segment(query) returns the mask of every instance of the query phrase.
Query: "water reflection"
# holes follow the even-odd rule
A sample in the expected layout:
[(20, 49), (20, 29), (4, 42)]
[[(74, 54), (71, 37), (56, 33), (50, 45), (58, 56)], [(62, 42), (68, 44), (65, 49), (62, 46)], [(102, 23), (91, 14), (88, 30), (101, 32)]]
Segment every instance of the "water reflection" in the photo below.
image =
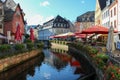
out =
[(35, 72), (35, 68), (41, 69), (39, 67), (44, 59), (44, 56), (41, 52), (41, 55), (37, 57), (27, 61), (19, 65), (17, 65), (17, 66), (12, 68), (7, 71), (0, 73), (0, 80), (26, 80), (26, 77), (27, 75), (34, 76)]
[(67, 51), (58, 50), (56, 49), (46, 49), (44, 50), (43, 51), (44, 54), (43, 54), (33, 59), (29, 60), (26, 62), (11, 69), (7, 71), (0, 74), (0, 80), (78, 80), (84, 73), (84, 72), (79, 62), (74, 58), (67, 54), (66, 55)]

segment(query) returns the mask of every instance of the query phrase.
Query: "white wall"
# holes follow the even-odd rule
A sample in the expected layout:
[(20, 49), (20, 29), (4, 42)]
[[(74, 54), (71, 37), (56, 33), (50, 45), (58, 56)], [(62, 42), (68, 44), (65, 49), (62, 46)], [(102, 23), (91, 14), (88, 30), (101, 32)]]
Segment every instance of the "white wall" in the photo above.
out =
[(108, 27), (109, 29), (110, 25), (110, 21), (109, 8), (107, 6), (102, 12), (102, 26)]
[[(117, 11), (117, 4), (115, 5), (111, 8), (110, 9), (109, 11), (110, 15), (110, 26), (113, 26), (115, 30), (118, 30), (118, 26), (117, 23), (118, 25), (117, 14), (118, 14)], [(114, 17), (114, 9), (116, 6), (116, 15)], [(114, 20), (116, 20), (116, 28), (114, 27)], [(112, 11), (112, 18), (111, 15), (111, 9)], [(111, 21), (112, 23), (113, 25), (111, 25)]]

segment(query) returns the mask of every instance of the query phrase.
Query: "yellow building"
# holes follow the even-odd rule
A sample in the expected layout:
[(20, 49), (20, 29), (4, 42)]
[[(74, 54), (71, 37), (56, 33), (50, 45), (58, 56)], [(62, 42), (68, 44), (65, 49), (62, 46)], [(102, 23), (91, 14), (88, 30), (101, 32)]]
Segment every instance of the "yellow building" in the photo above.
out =
[(102, 25), (102, 11), (106, 5), (106, 0), (96, 0), (96, 4), (95, 15), (95, 25)]

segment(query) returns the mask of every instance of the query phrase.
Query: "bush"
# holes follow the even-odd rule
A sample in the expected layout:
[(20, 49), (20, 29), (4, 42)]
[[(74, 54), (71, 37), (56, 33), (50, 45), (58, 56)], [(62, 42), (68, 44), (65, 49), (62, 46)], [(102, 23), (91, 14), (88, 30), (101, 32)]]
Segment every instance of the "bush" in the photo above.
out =
[(15, 50), (19, 50), (20, 51), (24, 49), (25, 48), (24, 44), (16, 44), (15, 46)]
[(108, 56), (107, 55), (103, 53), (100, 53), (95, 56), (103, 60), (108, 60)]
[(44, 43), (40, 42), (41, 43), (36, 43), (37, 48), (42, 48), (44, 45)]
[(118, 66), (114, 65), (109, 65), (106, 71), (107, 76), (107, 80), (120, 80), (120, 68)]
[(0, 51), (5, 52), (3, 51), (7, 51), (11, 49), (11, 46), (7, 44), (2, 45), (0, 47)]
[(25, 42), (26, 43), (30, 43), (33, 42), (29, 39), (26, 39)]
[(32, 50), (34, 48), (34, 44), (32, 43), (27, 43), (27, 48), (28, 50)]

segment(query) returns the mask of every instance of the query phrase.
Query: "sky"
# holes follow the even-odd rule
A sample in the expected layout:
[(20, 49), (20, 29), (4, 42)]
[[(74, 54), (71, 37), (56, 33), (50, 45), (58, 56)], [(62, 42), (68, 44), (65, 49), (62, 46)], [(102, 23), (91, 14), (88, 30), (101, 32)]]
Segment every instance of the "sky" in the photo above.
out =
[(19, 3), (25, 14), (25, 20), (27, 20), (28, 25), (36, 25), (41, 24), (55, 17), (58, 15), (62, 16), (62, 17), (67, 19), (73, 22), (75, 22), (76, 18), (81, 15), (88, 11), (94, 11), (95, 9), (96, 0), (13, 0), (17, 3)]

